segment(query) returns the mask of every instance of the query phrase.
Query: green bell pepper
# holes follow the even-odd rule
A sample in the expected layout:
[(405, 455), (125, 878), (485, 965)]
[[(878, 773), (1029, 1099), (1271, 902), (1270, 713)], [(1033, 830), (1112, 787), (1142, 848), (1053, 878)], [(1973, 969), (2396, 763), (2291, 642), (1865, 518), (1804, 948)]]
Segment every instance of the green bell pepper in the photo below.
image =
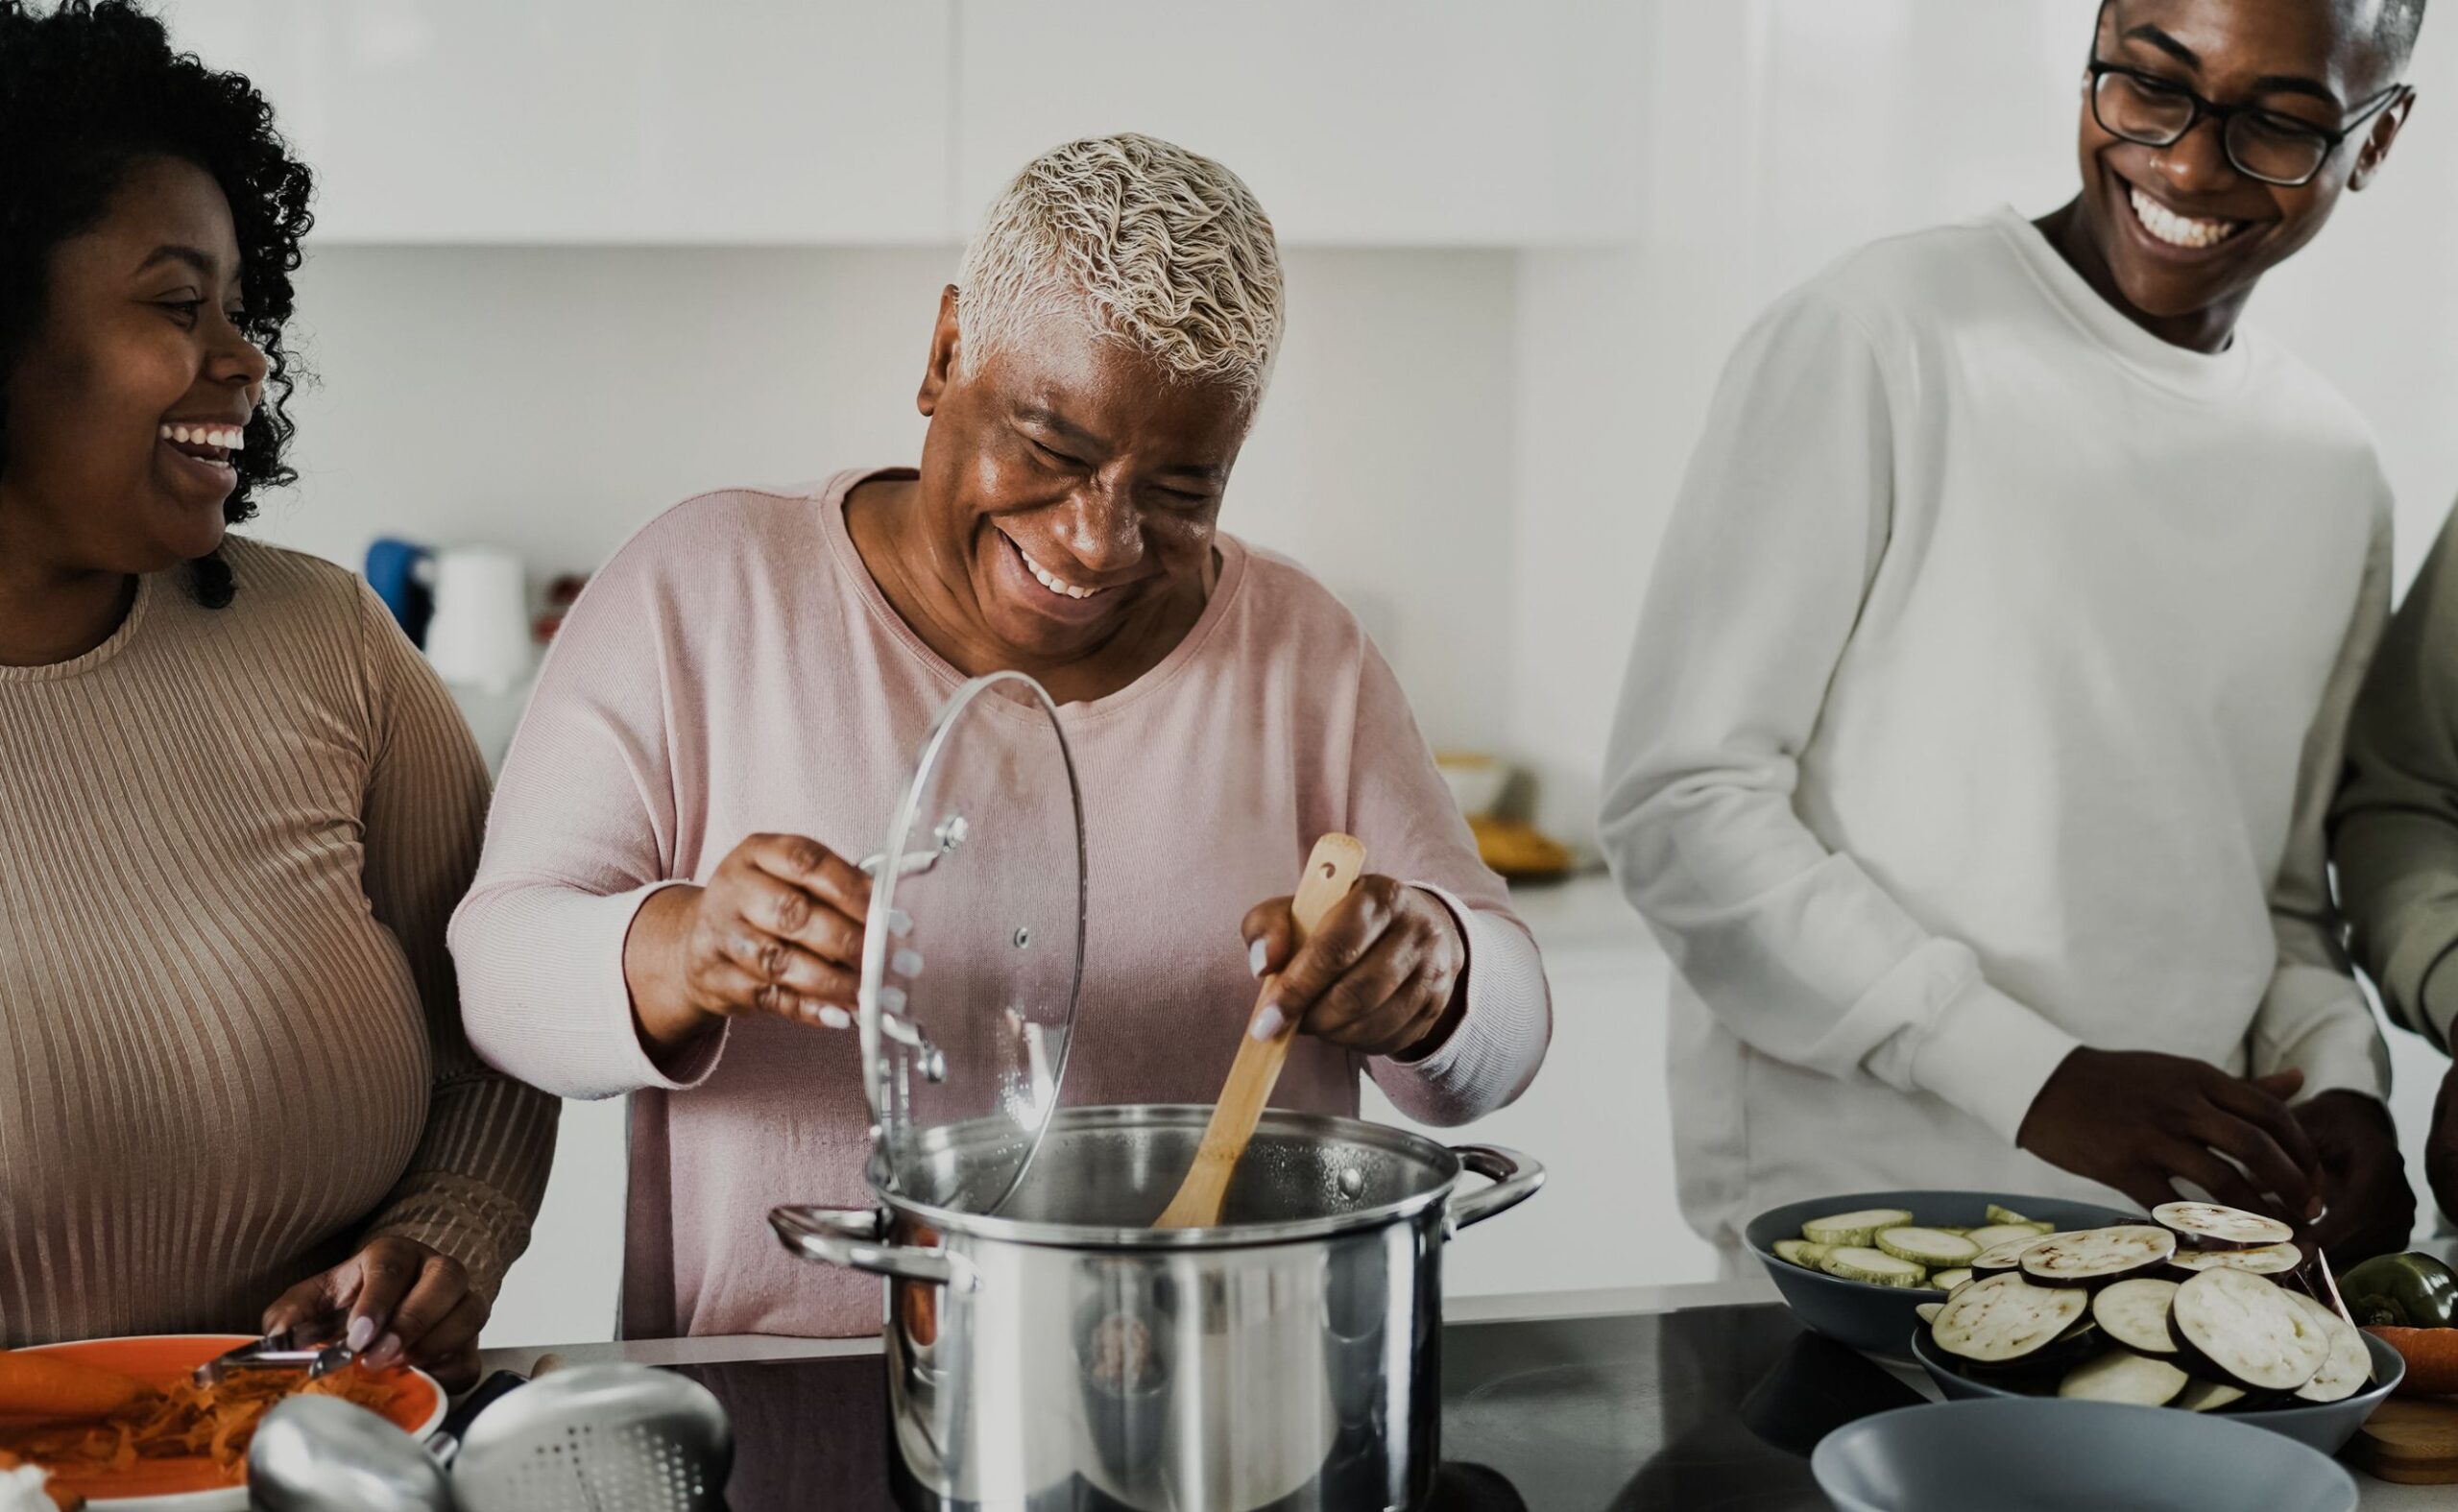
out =
[(2420, 1253), (2378, 1257), (2355, 1266), (2338, 1279), (2341, 1297), (2358, 1325), (2443, 1329), (2458, 1325), (2458, 1275), (2436, 1257)]

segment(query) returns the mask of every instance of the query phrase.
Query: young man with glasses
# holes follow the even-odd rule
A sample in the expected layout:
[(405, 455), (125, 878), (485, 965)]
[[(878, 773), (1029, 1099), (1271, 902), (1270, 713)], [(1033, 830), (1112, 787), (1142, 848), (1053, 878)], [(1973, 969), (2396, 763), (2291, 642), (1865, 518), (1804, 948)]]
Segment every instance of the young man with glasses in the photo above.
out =
[(2341, 1257), (2403, 1243), (2414, 1211), (2386, 1107), (2385, 1047), (2336, 942), (2322, 834), (2349, 708), (2387, 611), (2389, 492), (2361, 420), (2321, 378), (2238, 320), (2258, 279), (2318, 234), (2342, 197), (2378, 173), (2413, 102), (2400, 81), (2422, 0), (2109, 0), (2081, 83), (2081, 194), (2036, 223), (2010, 211), (1866, 248), (1776, 304), (1747, 335), (1722, 385), (1651, 586), (1609, 760), (1603, 832), (1619, 878), (1676, 963), (1672, 1087), (1684, 1212), (1731, 1254), (1755, 1212), (1793, 1199), (1910, 1187), (2157, 1203), (2186, 1188), (2292, 1218)]

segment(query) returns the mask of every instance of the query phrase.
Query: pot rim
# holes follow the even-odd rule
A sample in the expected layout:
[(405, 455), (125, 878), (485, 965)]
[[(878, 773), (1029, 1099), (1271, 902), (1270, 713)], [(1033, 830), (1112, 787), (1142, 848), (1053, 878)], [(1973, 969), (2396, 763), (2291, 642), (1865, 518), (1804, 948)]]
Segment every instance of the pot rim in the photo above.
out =
[[(886, 1161), (876, 1149), (866, 1165), (865, 1180), (873, 1198), (897, 1214), (939, 1233), (1042, 1247), (1131, 1251), (1241, 1248), (1310, 1241), (1410, 1220), (1449, 1200), (1465, 1166), (1458, 1152), (1412, 1132), (1338, 1116), (1266, 1109), (1257, 1130), (1340, 1140), (1376, 1147), (1418, 1161), (1442, 1172), (1442, 1179), (1425, 1190), (1397, 1201), (1357, 1211), (1288, 1222), (1226, 1224), (1210, 1228), (1169, 1229), (1050, 1223), (943, 1209), (888, 1188), (883, 1183)], [(1214, 1109), (1204, 1104), (1122, 1104), (1063, 1109), (1052, 1115), (1033, 1160), (1045, 1158), (1048, 1136), (1070, 1129), (1097, 1129), (1121, 1125), (1206, 1127)], [(925, 1134), (944, 1138), (954, 1126), (941, 1126)]]

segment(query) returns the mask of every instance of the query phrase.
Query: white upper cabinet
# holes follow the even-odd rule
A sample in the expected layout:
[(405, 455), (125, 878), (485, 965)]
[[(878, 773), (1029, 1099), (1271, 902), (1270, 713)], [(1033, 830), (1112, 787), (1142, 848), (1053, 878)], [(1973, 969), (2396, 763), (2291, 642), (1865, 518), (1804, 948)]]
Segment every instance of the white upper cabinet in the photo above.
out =
[(1226, 162), (1253, 187), (1285, 242), (1316, 245), (1573, 245), (1625, 241), (1637, 231), (1641, 167), (1637, 104), (1647, 7), (1636, 0), (1239, 0), (1232, 5), (1156, 0), (958, 0), (956, 205), (968, 224), (1031, 156), (1067, 139), (1132, 129), (1170, 139)]
[(1627, 241), (1638, 228), (1640, 84), (1648, 8), (1634, 0), (166, 0), (178, 44), (256, 80), (320, 180), (318, 238), (328, 242), (895, 245), (959, 240), (1005, 180), (1032, 155), (1072, 136), (1139, 129), (1221, 158), (1249, 180), (1288, 242), (1306, 245), (1562, 246)]
[(167, 10), (176, 41), (216, 66), (247, 72), (273, 101), (280, 126), (318, 174), (318, 238), (329, 241), (405, 243), (885, 244), (945, 241), (949, 235), (951, 0), (181, 0)]

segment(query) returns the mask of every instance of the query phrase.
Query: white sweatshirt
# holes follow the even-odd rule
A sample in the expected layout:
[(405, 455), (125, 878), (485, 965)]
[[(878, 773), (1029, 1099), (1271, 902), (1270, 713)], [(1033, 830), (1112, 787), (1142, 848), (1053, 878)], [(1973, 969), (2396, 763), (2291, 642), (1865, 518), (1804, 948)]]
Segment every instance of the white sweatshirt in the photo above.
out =
[(2101, 300), (2023, 218), (2007, 211), (1864, 249), (1779, 302), (1745, 337), (1724, 376), (1652, 577), (1607, 764), (1603, 841), (1621, 885), (1674, 956), (1670, 1078), (1683, 1211), (1701, 1235), (1727, 1246), (1764, 1207), (1814, 1196), (1915, 1187), (2122, 1199), (2014, 1148), (2015, 1132), (2045, 1080), (2078, 1044), (2190, 1055), (2241, 1074), (2301, 1067), (2308, 1090), (2387, 1091), (2386, 1046), (2335, 943), (2322, 828), (2352, 694), (2387, 616), (2390, 493), (2364, 425), (2324, 380), (2253, 330), (2214, 357), (2160, 343)]

